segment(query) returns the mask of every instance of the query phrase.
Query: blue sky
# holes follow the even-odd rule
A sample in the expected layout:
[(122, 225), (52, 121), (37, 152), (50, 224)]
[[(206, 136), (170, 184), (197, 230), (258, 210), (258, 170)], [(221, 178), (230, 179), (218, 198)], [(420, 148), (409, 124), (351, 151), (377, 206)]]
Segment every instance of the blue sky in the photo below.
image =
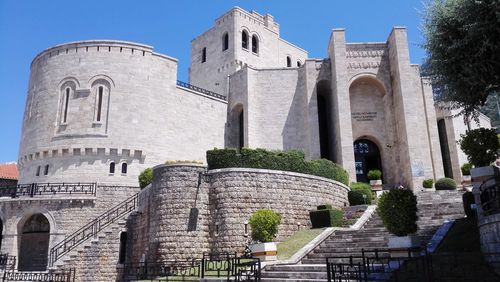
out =
[(309, 52), (309, 57), (322, 58), (326, 56), (327, 43), (332, 28), (345, 28), (347, 41), (353, 42), (374, 41), (386, 41), (392, 26), (407, 26), (412, 63), (421, 63), (425, 53), (420, 47), (423, 41), (420, 29), (420, 15), (423, 8), (423, 0), (343, 0), (294, 1), (288, 0), (257, 0), (249, 1), (211, 0), (199, 1), (189, 0), (177, 1), (121, 0), (117, 1), (103, 0), (70, 1), (52, 0), (0, 0), (0, 163), (17, 160), (24, 107), (26, 97), (30, 63), (36, 54), (47, 48), (64, 42), (93, 39), (111, 39), (133, 41), (154, 46), (155, 51), (179, 59), (178, 78), (186, 82), (191, 40), (212, 26), (215, 19), (235, 5), (247, 10), (255, 10), (262, 14), (270, 13), (280, 25), (282, 38), (295, 44)]

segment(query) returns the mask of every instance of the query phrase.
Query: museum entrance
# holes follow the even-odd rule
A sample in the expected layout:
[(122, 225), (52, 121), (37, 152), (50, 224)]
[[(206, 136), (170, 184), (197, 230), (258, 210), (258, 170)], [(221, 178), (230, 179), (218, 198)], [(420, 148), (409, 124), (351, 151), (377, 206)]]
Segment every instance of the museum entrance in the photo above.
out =
[(356, 182), (369, 182), (367, 175), (370, 170), (378, 170), (382, 171), (380, 152), (378, 146), (373, 142), (367, 139), (359, 139), (354, 142), (355, 167), (356, 171)]
[(47, 268), (50, 233), (50, 224), (46, 217), (42, 214), (34, 214), (28, 218), (22, 227), (20, 237), (19, 257), (18, 270), (21, 271), (45, 271)]

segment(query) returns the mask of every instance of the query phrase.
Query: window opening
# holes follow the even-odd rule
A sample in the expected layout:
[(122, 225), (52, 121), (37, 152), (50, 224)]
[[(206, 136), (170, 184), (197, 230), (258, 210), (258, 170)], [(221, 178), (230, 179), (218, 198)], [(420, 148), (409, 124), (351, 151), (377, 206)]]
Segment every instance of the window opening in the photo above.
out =
[(122, 163), (121, 172), (122, 174), (126, 174), (127, 172), (127, 163)]
[(115, 172), (115, 163), (113, 162), (111, 162), (109, 168), (109, 172), (110, 174), (114, 174)]
[(63, 118), (63, 123), (66, 123), (67, 121), (67, 115), (69, 102), (70, 90), (69, 88), (66, 88), (65, 98), (65, 102)]
[(205, 46), (202, 50), (202, 63), (206, 62), (206, 48)]
[(256, 35), (253, 35), (252, 38), (252, 52), (254, 53), (258, 53), (259, 49), (258, 43), (259, 45), (258, 39)]
[(103, 92), (103, 88), (101, 85), (98, 89), (98, 103), (97, 116), (97, 120), (98, 122), (101, 121), (101, 110), (102, 106)]
[(244, 30), (243, 29), (242, 36), (242, 48), (244, 49), (248, 49), (248, 35), (246, 31)]

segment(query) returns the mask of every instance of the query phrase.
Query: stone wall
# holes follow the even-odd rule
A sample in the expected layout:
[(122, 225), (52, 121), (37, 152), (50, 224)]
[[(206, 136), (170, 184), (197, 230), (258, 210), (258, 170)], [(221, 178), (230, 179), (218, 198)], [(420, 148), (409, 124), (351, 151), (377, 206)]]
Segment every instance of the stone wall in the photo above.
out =
[(301, 227), (310, 226), (309, 211), (315, 209), (317, 205), (326, 204), (339, 208), (348, 204), (347, 195), (349, 188), (338, 182), (315, 176), (289, 172), (241, 168), (214, 170), (204, 174), (205, 170), (203, 166), (188, 164), (173, 164), (154, 167), (154, 180), (151, 186), (141, 191), (140, 195), (139, 214), (129, 218), (128, 226), (130, 249), (128, 256), (129, 261), (150, 261), (199, 257), (205, 252), (235, 251), (242, 252), (246, 243), (250, 240), (250, 227), (247, 220), (256, 209), (272, 209), (278, 211), (283, 217), (276, 240), (280, 241), (296, 232)]

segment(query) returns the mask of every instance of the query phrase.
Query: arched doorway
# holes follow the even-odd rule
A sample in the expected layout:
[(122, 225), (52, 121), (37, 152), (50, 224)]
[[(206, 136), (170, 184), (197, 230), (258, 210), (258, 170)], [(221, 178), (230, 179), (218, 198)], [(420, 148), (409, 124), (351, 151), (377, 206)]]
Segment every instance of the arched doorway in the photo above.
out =
[(22, 227), (20, 236), (19, 257), (18, 270), (23, 271), (44, 271), (47, 269), (48, 253), (50, 234), (50, 225), (48, 219), (42, 214), (34, 214), (26, 220)]
[(234, 106), (230, 113), (229, 119), (230, 123), (230, 138), (229, 147), (237, 148), (240, 149), (245, 146), (244, 125), (244, 110), (242, 104), (238, 104)]
[(357, 182), (369, 182), (367, 175), (370, 170), (374, 170), (376, 169), (382, 171), (381, 158), (379, 149), (377, 145), (373, 142), (367, 139), (359, 139), (354, 142), (355, 167), (356, 169), (356, 178)]
[(326, 159), (333, 160), (333, 151), (330, 145), (333, 139), (332, 137), (331, 118), (331, 90), (329, 81), (325, 80), (322, 80), (317, 83), (316, 92), (317, 90), (317, 102), (318, 116), (320, 147), (320, 157)]

